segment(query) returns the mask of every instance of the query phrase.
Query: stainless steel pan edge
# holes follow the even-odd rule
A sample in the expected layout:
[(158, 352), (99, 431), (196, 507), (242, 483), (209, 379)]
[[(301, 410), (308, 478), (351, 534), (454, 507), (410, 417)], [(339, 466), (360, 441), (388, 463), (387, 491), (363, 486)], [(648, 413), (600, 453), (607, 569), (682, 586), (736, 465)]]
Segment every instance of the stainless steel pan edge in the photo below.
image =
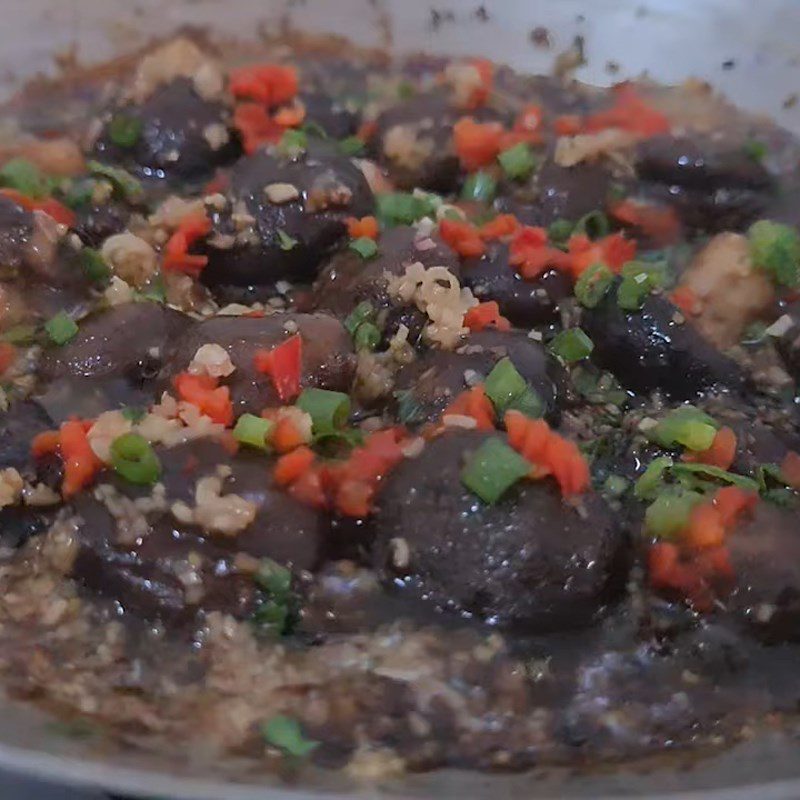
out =
[[(453, 54), (480, 54), (530, 72), (548, 71), (555, 53), (581, 34), (585, 39), (588, 62), (576, 75), (587, 82), (602, 84), (647, 72), (660, 81), (677, 82), (693, 75), (707, 80), (745, 108), (774, 116), (785, 126), (800, 133), (800, 103), (784, 108), (784, 100), (800, 89), (800, 1), (783, 0), (649, 0), (486, 0), (487, 21), (478, 16), (479, 0), (309, 0), (289, 2), (227, 0), (4, 0), (0, 44), (0, 82), (7, 93), (35, 73), (53, 70), (53, 53), (73, 48), (81, 60), (102, 60), (185, 24), (208, 26), (227, 36), (251, 37), (257, 25), (274, 30), (288, 18), (297, 29), (343, 34), (366, 46), (385, 46), (387, 30), (396, 51), (423, 50)], [(765, 734), (728, 752), (676, 768), (676, 763), (572, 775), (556, 770), (519, 776), (492, 776), (450, 771), (411, 777), (400, 784), (355, 791), (314, 782), (302, 788), (263, 783), (251, 776), (233, 778), (227, 765), (204, 765), (202, 771), (137, 752), (99, 754), (96, 742), (71, 741), (54, 732), (40, 712), (0, 700), (0, 768), (57, 783), (96, 788), (135, 796), (203, 800), (302, 800), (362, 797), (419, 798), (494, 797), (647, 797), (657, 800), (722, 800), (781, 800), (800, 797), (800, 745), (792, 738)], [(533, 46), (529, 32), (539, 25), (549, 29), (554, 45), (549, 51)], [(431, 5), (447, 15), (437, 27), (432, 24)], [(613, 75), (606, 69), (610, 60), (620, 65)]]

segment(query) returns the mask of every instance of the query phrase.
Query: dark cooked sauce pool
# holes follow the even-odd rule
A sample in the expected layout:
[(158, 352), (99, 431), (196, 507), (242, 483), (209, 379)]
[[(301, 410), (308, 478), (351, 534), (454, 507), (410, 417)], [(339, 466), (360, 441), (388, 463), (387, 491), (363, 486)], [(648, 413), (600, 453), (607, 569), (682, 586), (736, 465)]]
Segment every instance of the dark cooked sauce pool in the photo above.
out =
[(522, 75), (488, 61), (412, 59), (392, 66), (370, 53), (343, 59), (326, 48), (268, 49), (252, 62), (228, 66), (191, 39), (179, 38), (117, 65), (32, 88), (7, 107), (15, 132), (0, 147), (0, 640), (0, 668), (8, 691), (178, 758), (192, 751), (247, 757), (273, 771), (308, 763), (370, 779), (445, 766), (492, 769), (624, 760), (664, 750), (723, 746), (797, 708), (800, 628), (800, 438), (796, 397), (800, 366), (799, 146), (784, 130), (739, 111), (698, 82), (671, 88), (640, 82), (599, 90), (568, 81)]

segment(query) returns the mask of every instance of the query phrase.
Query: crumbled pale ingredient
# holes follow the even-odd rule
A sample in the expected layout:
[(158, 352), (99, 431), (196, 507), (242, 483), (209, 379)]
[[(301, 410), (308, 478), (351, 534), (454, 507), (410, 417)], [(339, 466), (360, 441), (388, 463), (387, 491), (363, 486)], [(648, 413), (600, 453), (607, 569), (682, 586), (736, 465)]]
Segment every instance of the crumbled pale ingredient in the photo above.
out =
[(133, 288), (123, 280), (117, 276), (112, 276), (108, 285), (104, 292), (105, 299), (110, 306), (117, 306), (132, 302), (135, 297)]
[(394, 191), (394, 185), (391, 181), (376, 163), (368, 159), (358, 159), (356, 158), (351, 161), (359, 168), (373, 193), (390, 192)]
[(306, 211), (312, 213), (325, 210), (332, 207), (339, 208), (348, 206), (352, 199), (352, 190), (342, 182), (332, 170), (327, 170), (315, 178), (313, 183), (307, 193), (306, 204)]
[(15, 505), (19, 503), (22, 497), (24, 482), (19, 472), (14, 468), (5, 468), (0, 471), (0, 509), (9, 506)]
[(313, 421), (311, 415), (304, 411), (294, 406), (281, 406), (275, 412), (275, 420), (279, 421), (283, 419), (288, 419), (296, 430), (303, 442), (308, 443), (312, 442), (312, 433)]
[(87, 433), (87, 437), (92, 450), (103, 463), (107, 464), (111, 463), (111, 445), (116, 438), (130, 432), (132, 428), (132, 422), (128, 419), (118, 410), (112, 410), (101, 413)]
[(218, 533), (228, 536), (234, 536), (249, 526), (255, 518), (257, 508), (255, 504), (235, 494), (222, 495), (223, 477), (218, 474), (203, 477), (198, 480), (195, 492), (195, 508), (191, 507), (182, 501), (178, 501), (172, 504), (171, 510), (176, 519), (187, 524), (197, 524), (210, 533)]
[(379, 781), (397, 777), (403, 774), (405, 770), (405, 761), (396, 752), (386, 749), (376, 749), (362, 745), (351, 757), (345, 769), (354, 780), (368, 784), (373, 784)]
[(396, 365), (391, 358), (362, 349), (358, 352), (354, 388), (355, 394), (364, 402), (374, 401), (390, 394), (394, 385), (394, 372)]
[(275, 204), (283, 204), (298, 199), (301, 194), (294, 184), (277, 182), (266, 185), (264, 191), (269, 201)]
[(425, 440), (421, 437), (414, 437), (407, 440), (400, 445), (400, 448), (405, 458), (416, 458), (424, 452), (425, 444)]
[(477, 426), (477, 422), (473, 417), (459, 414), (446, 414), (442, 416), (442, 422), (445, 427), (450, 428), (467, 429), (465, 430), (475, 429)]
[(201, 346), (195, 354), (188, 368), (189, 373), (200, 375), (208, 375), (216, 378), (227, 377), (234, 372), (235, 368), (227, 351), (221, 346), (215, 343), (209, 343)]
[(775, 301), (775, 291), (772, 283), (766, 273), (755, 268), (751, 261), (749, 243), (744, 235), (732, 233), (722, 233), (713, 237), (704, 248), (697, 253), (681, 277), (681, 285), (690, 289), (698, 300), (696, 311), (691, 317), (692, 321), (704, 336), (722, 350), (739, 343), (747, 326), (759, 319), (771, 308)]
[(777, 338), (782, 337), (791, 330), (795, 323), (792, 317), (788, 314), (784, 314), (776, 320), (776, 321), (766, 328), (765, 333), (770, 336)]
[(407, 266), (404, 274), (400, 276), (388, 275), (388, 289), (390, 294), (407, 303), (412, 302), (427, 315), (430, 321), (425, 330), (425, 334), (428, 339), (446, 349), (452, 349), (469, 330), (463, 326), (464, 316), (469, 308), (478, 304), (470, 289), (461, 288), (456, 277), (444, 266), (434, 266), (426, 269), (420, 261)]
[(476, 91), (482, 88), (482, 80), (480, 72), (476, 66), (468, 62), (453, 62), (447, 66), (444, 72), (445, 82), (452, 88), (456, 104), (463, 107), (468, 106)]
[(194, 43), (188, 39), (180, 37), (159, 47), (140, 61), (130, 91), (131, 99), (138, 103), (142, 103), (159, 87), (181, 77), (192, 79), (196, 90), (201, 97), (208, 100), (218, 99), (222, 96), (224, 88), (224, 76), (218, 66)]
[(554, 157), (555, 163), (564, 167), (570, 167), (585, 161), (591, 161), (603, 156), (612, 156), (628, 149), (637, 141), (637, 137), (629, 132), (616, 128), (611, 128), (590, 134), (581, 134), (574, 136), (562, 136), (557, 139)]
[(157, 268), (157, 254), (151, 245), (147, 241), (132, 233), (127, 231), (122, 233), (113, 235), (106, 239), (101, 248), (101, 254), (116, 275), (127, 283), (138, 288), (143, 286), (153, 275)]
[(418, 125), (406, 124), (399, 124), (391, 127), (384, 136), (383, 147), (384, 154), (398, 166), (411, 170), (419, 169), (424, 162), (433, 154), (435, 147), (435, 141), (429, 136), (420, 136)]
[(204, 201), (199, 199), (187, 199), (174, 195), (169, 195), (148, 218), (148, 224), (154, 227), (160, 227), (171, 231), (177, 228), (185, 217), (192, 215), (202, 214), (204, 210)]
[(23, 504), (33, 507), (55, 505), (60, 503), (62, 499), (60, 495), (44, 483), (39, 482), (34, 486), (27, 485), (23, 488), (22, 495)]
[(225, 146), (230, 140), (230, 135), (226, 126), (220, 122), (208, 124), (203, 130), (203, 136), (213, 151), (218, 150)]

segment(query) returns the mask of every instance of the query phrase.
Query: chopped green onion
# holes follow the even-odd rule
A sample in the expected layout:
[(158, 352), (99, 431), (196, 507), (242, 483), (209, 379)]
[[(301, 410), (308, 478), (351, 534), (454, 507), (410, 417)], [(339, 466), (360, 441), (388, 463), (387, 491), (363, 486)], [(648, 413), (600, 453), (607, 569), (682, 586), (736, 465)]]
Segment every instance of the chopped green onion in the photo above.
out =
[(364, 322), (358, 328), (353, 338), (354, 346), (356, 351), (367, 350), (374, 350), (380, 342), (381, 338), (381, 333), (377, 326), (370, 322)]
[(77, 333), (79, 329), (77, 324), (63, 311), (61, 311), (45, 323), (45, 330), (53, 343), (58, 345), (62, 345), (70, 341)]
[(152, 281), (145, 289), (138, 293), (138, 297), (145, 300), (162, 304), (166, 302), (166, 288), (161, 278), (158, 277)]
[(582, 273), (576, 282), (574, 292), (580, 304), (588, 308), (595, 308), (606, 294), (614, 280), (614, 275), (608, 267), (600, 262), (592, 265)]
[(564, 243), (569, 239), (573, 232), (574, 228), (574, 224), (570, 221), (566, 219), (557, 219), (548, 226), (548, 236), (551, 241), (555, 243)]
[(261, 636), (273, 634), (282, 635), (290, 631), (291, 625), (291, 617), (289, 608), (286, 603), (270, 599), (261, 599), (257, 604), (255, 609), (249, 618), (250, 623), (256, 628), (257, 635)]
[(541, 417), (544, 410), (544, 403), (537, 393), (528, 385), (524, 378), (517, 370), (510, 358), (504, 356), (494, 367), (487, 377), (483, 388), (500, 416), (509, 410), (517, 410), (531, 417)]
[(620, 273), (623, 278), (632, 277), (636, 277), (642, 274), (646, 274), (654, 288), (663, 288), (668, 283), (668, 265), (666, 260), (660, 256), (648, 260), (644, 257), (639, 260), (630, 261), (623, 264)]
[(349, 247), (361, 256), (362, 259), (367, 260), (372, 258), (378, 253), (378, 245), (372, 238), (366, 237), (361, 237), (350, 242)]
[(233, 436), (238, 442), (252, 446), (263, 450), (267, 449), (266, 439), (273, 425), (271, 421), (248, 413), (244, 413), (239, 417), (233, 431)]
[(290, 158), (295, 158), (302, 152), (306, 150), (308, 144), (307, 135), (302, 130), (292, 129), (288, 129), (283, 134), (277, 146), (279, 152), (283, 155)]
[(400, 422), (405, 425), (415, 424), (422, 421), (425, 417), (424, 409), (412, 390), (399, 390), (393, 393), (397, 404), (397, 415)]
[(712, 417), (691, 405), (684, 405), (668, 412), (666, 416), (658, 422), (656, 426), (647, 431), (648, 438), (665, 448), (671, 448), (680, 445), (694, 451), (706, 451), (711, 445), (716, 435), (717, 426)]
[(550, 344), (550, 351), (567, 363), (572, 363), (586, 358), (590, 355), (594, 348), (593, 343), (583, 330), (579, 328), (571, 328), (561, 332), (554, 338)]
[(746, 156), (754, 161), (759, 163), (765, 159), (768, 154), (768, 148), (766, 144), (756, 139), (750, 139), (744, 142), (742, 149)]
[(277, 232), (278, 243), (281, 251), (291, 251), (298, 244), (298, 240), (290, 236), (282, 229), (278, 227)]
[(701, 480), (718, 481), (727, 484), (733, 485), (748, 491), (758, 492), (760, 487), (758, 481), (751, 478), (726, 471), (718, 467), (699, 463), (679, 463), (672, 466), (671, 471), (674, 476), (679, 479), (686, 477), (691, 480), (699, 476)]
[(584, 234), (592, 239), (602, 238), (610, 232), (610, 224), (607, 216), (602, 211), (596, 210), (586, 214), (575, 223), (574, 229), (574, 233), (579, 234)]
[(103, 164), (94, 160), (89, 160), (87, 164), (90, 174), (107, 179), (112, 185), (114, 191), (126, 199), (133, 201), (138, 201), (143, 195), (143, 190), (140, 182), (128, 172), (121, 168)]
[(14, 189), (29, 197), (37, 199), (49, 194), (50, 188), (49, 183), (35, 164), (23, 158), (13, 158), (4, 164), (0, 171), (0, 185)]
[(671, 538), (681, 532), (687, 525), (692, 509), (703, 500), (703, 495), (697, 492), (685, 491), (678, 488), (662, 492), (648, 508), (645, 513), (645, 529), (649, 535), (664, 538)]
[(110, 279), (111, 271), (99, 251), (92, 248), (86, 247), (81, 251), (80, 258), (80, 262), (83, 270), (88, 279), (95, 283), (100, 283)]
[(142, 132), (143, 124), (141, 120), (135, 117), (122, 113), (118, 113), (113, 116), (108, 125), (108, 135), (112, 142), (122, 148), (132, 148), (138, 141)]
[(665, 473), (673, 464), (673, 459), (663, 456), (655, 459), (649, 464), (645, 471), (637, 480), (634, 489), (634, 494), (637, 499), (646, 500), (652, 499), (656, 496), (663, 485)]
[(471, 492), (490, 505), (497, 502), (514, 484), (530, 473), (532, 467), (519, 453), (508, 446), (503, 440), (494, 436), (485, 441), (471, 456), (461, 473), (461, 481)]
[(287, 755), (300, 758), (308, 756), (318, 745), (319, 743), (305, 738), (298, 722), (293, 718), (283, 715), (276, 715), (260, 726), (261, 735), (265, 742), (277, 748)]
[(20, 345), (26, 345), (31, 344), (36, 340), (37, 329), (35, 325), (24, 323), (11, 327), (0, 336), (0, 340), (11, 344)]
[(768, 483), (771, 481), (783, 486), (787, 485), (786, 480), (779, 465), (772, 463), (760, 464), (757, 470), (757, 478), (759, 485), (759, 489), (762, 493), (768, 489)]
[(360, 156), (364, 151), (365, 146), (363, 141), (356, 136), (349, 136), (339, 141), (338, 146), (339, 149), (342, 154), (352, 157)]
[(635, 276), (630, 276), (623, 278), (617, 289), (617, 303), (619, 307), (625, 310), (632, 311), (639, 310), (652, 289), (652, 284), (647, 274), (643, 272)]
[(296, 402), (296, 406), (310, 415), (312, 419), (312, 430), (315, 436), (323, 436), (328, 435), (343, 427), (346, 423), (350, 413), (350, 399), (348, 395), (343, 393), (315, 388), (307, 388), (301, 393)]
[(497, 158), (506, 176), (512, 180), (518, 180), (526, 178), (531, 174), (537, 165), (537, 161), (529, 145), (523, 142), (521, 142), (505, 150), (500, 153)]
[(122, 477), (129, 482), (141, 485), (152, 484), (157, 480), (161, 472), (161, 466), (158, 458), (147, 440), (141, 435), (134, 433), (128, 433), (118, 437), (112, 442), (110, 449), (113, 469)]
[(483, 501), (489, 504), (497, 502), (503, 494), (522, 478), (529, 474), (531, 467), (530, 463), (499, 438), (494, 436), (483, 442), (478, 449), (474, 452), (461, 473), (462, 483)]
[(84, 178), (82, 179), (66, 181), (62, 187), (63, 195), (63, 202), (70, 208), (74, 210), (91, 204), (94, 196), (95, 190), (97, 185), (97, 181), (91, 178)]
[(362, 301), (356, 307), (345, 319), (343, 324), (352, 337), (354, 336), (357, 329), (364, 322), (370, 320), (375, 316), (375, 311), (372, 305), (369, 301)]
[(490, 203), (494, 198), (496, 192), (497, 184), (496, 180), (488, 173), (484, 171), (477, 171), (468, 176), (463, 186), (461, 193), (462, 200)]
[(141, 421), (147, 414), (146, 409), (138, 407), (127, 406), (121, 409), (122, 416), (127, 420), (135, 424)]
[(767, 220), (760, 220), (752, 224), (748, 231), (751, 255), (754, 265), (768, 273), (777, 284), (793, 288), (800, 284), (800, 237), (792, 227)]
[(424, 217), (435, 215), (435, 206), (433, 201), (426, 196), (420, 196), (408, 193), (396, 192), (376, 195), (376, 215), (386, 226), (409, 225)]
[(629, 399), (629, 395), (621, 386), (615, 376), (608, 372), (599, 372), (589, 365), (585, 366), (581, 365), (573, 368), (570, 377), (575, 390), (591, 404), (621, 406)]
[(269, 558), (263, 558), (260, 562), (258, 571), (255, 573), (254, 580), (262, 589), (270, 594), (273, 598), (284, 599), (288, 596), (291, 585), (291, 573), (288, 568)]
[(302, 126), (302, 130), (307, 136), (311, 136), (325, 140), (329, 138), (326, 130), (317, 122), (313, 120), (309, 120)]

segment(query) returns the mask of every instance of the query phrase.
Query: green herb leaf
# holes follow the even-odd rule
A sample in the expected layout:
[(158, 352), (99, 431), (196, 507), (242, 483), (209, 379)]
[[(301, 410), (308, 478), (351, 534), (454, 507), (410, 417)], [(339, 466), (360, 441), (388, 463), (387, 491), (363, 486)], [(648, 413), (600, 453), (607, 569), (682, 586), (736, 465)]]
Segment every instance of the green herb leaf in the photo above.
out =
[(278, 243), (281, 251), (290, 251), (298, 245), (298, 240), (290, 236), (282, 229), (278, 227), (277, 232)]
[(592, 265), (582, 273), (576, 282), (574, 292), (577, 299), (584, 307), (595, 308), (603, 298), (611, 286), (614, 280), (614, 275), (608, 267), (600, 262)]
[(367, 260), (372, 258), (378, 253), (378, 245), (372, 238), (366, 237), (361, 237), (350, 242), (349, 247), (360, 255), (362, 259)]
[(495, 179), (488, 173), (484, 171), (477, 171), (468, 176), (464, 183), (461, 193), (461, 199), (468, 201), (472, 201), (486, 203), (490, 203), (494, 198), (496, 193), (497, 183)]
[(326, 141), (329, 138), (326, 130), (317, 122), (313, 120), (308, 120), (302, 127), (302, 131), (308, 136), (312, 136)]
[(637, 480), (634, 489), (634, 494), (637, 499), (644, 500), (650, 500), (656, 497), (663, 487), (665, 474), (668, 469), (673, 465), (673, 459), (663, 456), (655, 459), (649, 464), (645, 471)]
[(58, 345), (63, 345), (70, 341), (77, 333), (79, 329), (78, 326), (65, 312), (61, 311), (45, 323), (45, 330), (52, 342)]
[(591, 239), (597, 239), (606, 236), (610, 231), (610, 223), (607, 216), (601, 211), (596, 210), (586, 214), (575, 223), (573, 234), (584, 234)]
[(589, 357), (594, 348), (594, 344), (581, 328), (571, 328), (561, 332), (550, 342), (549, 349), (566, 363), (573, 363)]
[(307, 135), (304, 131), (295, 129), (288, 129), (283, 134), (277, 146), (278, 151), (284, 156), (291, 158), (295, 158), (301, 153), (307, 149), (308, 143)]
[(408, 193), (396, 192), (376, 195), (376, 214), (381, 222), (386, 226), (409, 225), (426, 216), (434, 217), (436, 209), (433, 200), (426, 196), (419, 196)]
[(768, 154), (768, 148), (766, 144), (756, 139), (750, 139), (744, 142), (742, 149), (746, 156), (758, 163), (762, 162)]
[(305, 738), (298, 722), (293, 718), (283, 715), (277, 715), (261, 725), (260, 730), (265, 742), (281, 750), (284, 754), (300, 758), (307, 756), (318, 746), (318, 742)]
[(141, 135), (143, 127), (142, 121), (138, 118), (129, 115), (122, 112), (119, 112), (113, 116), (108, 125), (108, 135), (112, 142), (118, 146), (124, 148), (132, 148), (137, 142)]
[(291, 573), (288, 568), (269, 558), (263, 558), (260, 562), (259, 568), (254, 577), (256, 584), (265, 591), (269, 593), (272, 598), (277, 599), (285, 599), (290, 594), (291, 584)]
[(95, 283), (102, 283), (108, 280), (111, 275), (111, 271), (99, 251), (93, 248), (85, 247), (80, 254), (80, 261), (82, 269), (89, 280)]
[(484, 441), (469, 459), (461, 474), (462, 483), (483, 501), (489, 504), (497, 502), (504, 493), (531, 471), (531, 464), (498, 437), (493, 437)]

